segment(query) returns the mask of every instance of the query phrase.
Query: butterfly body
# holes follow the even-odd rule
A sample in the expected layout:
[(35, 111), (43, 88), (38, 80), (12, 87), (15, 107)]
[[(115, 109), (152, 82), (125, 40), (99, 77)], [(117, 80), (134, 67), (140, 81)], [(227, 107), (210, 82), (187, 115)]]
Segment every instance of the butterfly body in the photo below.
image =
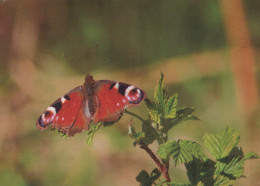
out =
[(57, 129), (63, 133), (71, 136), (84, 130), (88, 130), (90, 122), (93, 121), (94, 123), (103, 122), (113, 122), (118, 120), (121, 116), (124, 111), (127, 107), (137, 106), (145, 97), (145, 93), (140, 89), (128, 84), (114, 81), (107, 80), (103, 80), (95, 81), (91, 75), (87, 75), (84, 82), (83, 86), (76, 87), (62, 97), (58, 99), (50, 106), (46, 110), (39, 118), (36, 123), (37, 127), (41, 130), (45, 130), (50, 124), (52, 128)]

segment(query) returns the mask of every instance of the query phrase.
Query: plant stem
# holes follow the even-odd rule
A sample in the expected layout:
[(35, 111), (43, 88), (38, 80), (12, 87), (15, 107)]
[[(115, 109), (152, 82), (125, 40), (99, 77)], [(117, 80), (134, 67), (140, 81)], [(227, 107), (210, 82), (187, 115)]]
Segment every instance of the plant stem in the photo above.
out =
[[(168, 171), (169, 167), (169, 160), (165, 162), (163, 162), (163, 165), (160, 161), (148, 146), (142, 141), (140, 143), (139, 141), (140, 148), (145, 150), (150, 156), (154, 161), (156, 163), (160, 170), (167, 182), (171, 182), (171, 179), (170, 179)], [(145, 122), (145, 120), (143, 118), (136, 114), (128, 111), (126, 109), (125, 112), (126, 113), (135, 117), (140, 120), (140, 121)], [(161, 139), (167, 140), (166, 141), (167, 143), (168, 137), (166, 134), (166, 139), (164, 138)]]
[(143, 149), (147, 152), (157, 165), (158, 166), (160, 170), (167, 182), (170, 182), (171, 181), (168, 173), (168, 167), (170, 167), (166, 164), (167, 165), (162, 165), (162, 163), (160, 161), (155, 155), (149, 147), (142, 141), (139, 144), (141, 149)]
[(145, 120), (141, 117), (134, 113), (127, 111), (126, 109), (125, 112), (126, 113), (135, 117), (141, 121), (144, 122)]

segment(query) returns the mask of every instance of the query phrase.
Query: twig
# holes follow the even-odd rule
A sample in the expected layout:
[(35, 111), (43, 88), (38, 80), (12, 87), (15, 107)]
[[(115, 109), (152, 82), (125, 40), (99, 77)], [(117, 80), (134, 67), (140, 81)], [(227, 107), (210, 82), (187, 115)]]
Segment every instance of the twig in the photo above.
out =
[(139, 144), (141, 149), (143, 149), (147, 152), (157, 165), (158, 166), (160, 170), (167, 182), (170, 182), (171, 181), (168, 173), (168, 167), (170, 166), (166, 165), (164, 167), (160, 161), (151, 150), (145, 143), (141, 141)]
[(125, 112), (126, 113), (135, 117), (141, 121), (144, 122), (145, 120), (136, 114), (128, 111), (126, 109)]
[[(160, 170), (167, 182), (171, 182), (171, 179), (170, 179), (168, 171), (169, 167), (169, 162), (164, 162), (163, 165), (160, 161), (148, 146), (142, 141), (140, 141), (139, 144), (140, 148), (145, 150), (150, 156), (154, 161), (156, 163)], [(136, 114), (128, 111), (126, 109), (125, 112), (126, 113), (135, 117), (140, 120), (140, 121), (145, 122), (145, 120), (143, 118)]]

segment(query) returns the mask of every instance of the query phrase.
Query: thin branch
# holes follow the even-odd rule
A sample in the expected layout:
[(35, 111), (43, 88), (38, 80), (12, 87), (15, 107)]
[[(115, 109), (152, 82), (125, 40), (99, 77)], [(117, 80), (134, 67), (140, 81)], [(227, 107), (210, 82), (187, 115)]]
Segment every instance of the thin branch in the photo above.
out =
[(163, 166), (159, 159), (158, 159), (152, 151), (145, 143), (141, 141), (139, 144), (141, 149), (143, 149), (147, 152), (157, 165), (158, 166), (160, 170), (167, 182), (170, 182), (171, 181), (168, 173), (168, 168), (167, 164), (166, 166)]
[(141, 117), (134, 113), (130, 112), (126, 110), (125, 109), (125, 113), (126, 113), (135, 117), (141, 121), (144, 122), (146, 121)]

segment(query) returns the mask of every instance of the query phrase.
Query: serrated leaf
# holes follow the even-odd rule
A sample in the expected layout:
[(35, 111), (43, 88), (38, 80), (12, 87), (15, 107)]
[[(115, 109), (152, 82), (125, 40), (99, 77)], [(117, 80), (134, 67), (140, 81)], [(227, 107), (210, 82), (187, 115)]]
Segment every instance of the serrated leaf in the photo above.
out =
[(176, 117), (172, 119), (168, 119), (167, 121), (167, 125), (166, 127), (168, 132), (172, 127), (173, 127), (179, 124), (184, 121), (191, 120), (199, 120), (199, 118), (191, 114), (196, 110), (193, 108), (181, 108), (183, 109), (178, 109), (176, 112)]
[(152, 181), (148, 173), (144, 170), (140, 172), (136, 178), (137, 181), (141, 183), (139, 184), (142, 186), (151, 186), (153, 182)]
[(176, 113), (178, 117), (181, 121), (190, 120), (199, 120), (199, 118), (195, 116), (192, 115), (195, 110), (195, 108), (189, 107), (187, 108), (182, 108), (177, 110)]
[(224, 131), (219, 134), (215, 135), (211, 134), (206, 134), (204, 137), (204, 143), (211, 153), (216, 159), (220, 159), (224, 158), (229, 155), (233, 148), (235, 148), (239, 141), (239, 139), (240, 137), (238, 132), (227, 127)]
[(163, 115), (163, 111), (161, 107), (160, 107), (158, 103), (155, 102), (148, 99), (145, 99), (145, 101), (149, 110), (149, 113), (150, 119), (156, 123), (161, 123), (161, 120), (160, 119)]
[(159, 156), (163, 159), (168, 159), (171, 155), (176, 165), (183, 163), (187, 163), (193, 160), (193, 158), (196, 158), (201, 159), (205, 158), (205, 155), (201, 146), (198, 144), (194, 142), (187, 140), (179, 140), (178, 142), (174, 141), (171, 141), (159, 146), (158, 153)]
[(151, 121), (150, 120), (146, 120), (148, 121), (143, 122), (142, 127), (142, 131), (144, 134), (144, 138), (142, 139), (145, 144), (148, 145), (152, 143), (153, 143), (153, 141), (157, 139), (159, 143), (160, 141), (160, 137), (158, 133), (155, 128), (154, 129), (151, 125)]
[(167, 99), (168, 99), (164, 89), (163, 80), (164, 76), (162, 72), (161, 75), (161, 76), (159, 81), (155, 89), (154, 94), (155, 101), (164, 108), (165, 103)]
[(216, 176), (214, 176), (214, 186), (218, 186), (229, 185), (233, 185), (234, 181), (235, 180), (231, 180), (227, 177), (220, 175)]
[(92, 130), (89, 131), (87, 138), (87, 143), (90, 147), (92, 144), (94, 135), (98, 130), (99, 129), (101, 124), (102, 124), (100, 121), (99, 123), (94, 125)]
[(192, 185), (197, 185), (201, 179), (201, 171), (203, 163), (202, 162), (200, 159), (194, 158), (191, 162), (187, 163), (185, 163), (185, 166), (187, 170), (187, 175)]
[(260, 157), (254, 152), (249, 152), (244, 155), (244, 160), (254, 159), (258, 159)]
[(169, 158), (173, 153), (177, 151), (179, 152), (180, 150), (179, 144), (175, 141), (170, 141), (168, 142), (163, 144), (159, 146), (157, 153), (158, 153), (158, 154), (161, 158), (166, 160), (169, 159)]
[(176, 113), (177, 109), (176, 109), (178, 101), (176, 100), (178, 100), (177, 97), (178, 97), (177, 94), (174, 94), (174, 95), (170, 97), (167, 101), (165, 111), (165, 117), (166, 119), (170, 118), (174, 118), (176, 117)]
[(234, 178), (238, 178), (242, 176), (243, 176), (244, 168), (243, 169), (244, 164), (244, 160), (240, 160), (242, 159), (238, 157), (233, 159), (232, 159), (230, 163), (225, 166), (223, 172), (228, 175), (233, 175), (229, 177), (231, 180), (232, 176)]
[(218, 161), (217, 162), (215, 166), (216, 167), (215, 174), (218, 175), (223, 175), (229, 178), (229, 179), (233, 179), (238, 178), (242, 176), (243, 176), (243, 169), (244, 161), (239, 158), (233, 158), (228, 164)]

